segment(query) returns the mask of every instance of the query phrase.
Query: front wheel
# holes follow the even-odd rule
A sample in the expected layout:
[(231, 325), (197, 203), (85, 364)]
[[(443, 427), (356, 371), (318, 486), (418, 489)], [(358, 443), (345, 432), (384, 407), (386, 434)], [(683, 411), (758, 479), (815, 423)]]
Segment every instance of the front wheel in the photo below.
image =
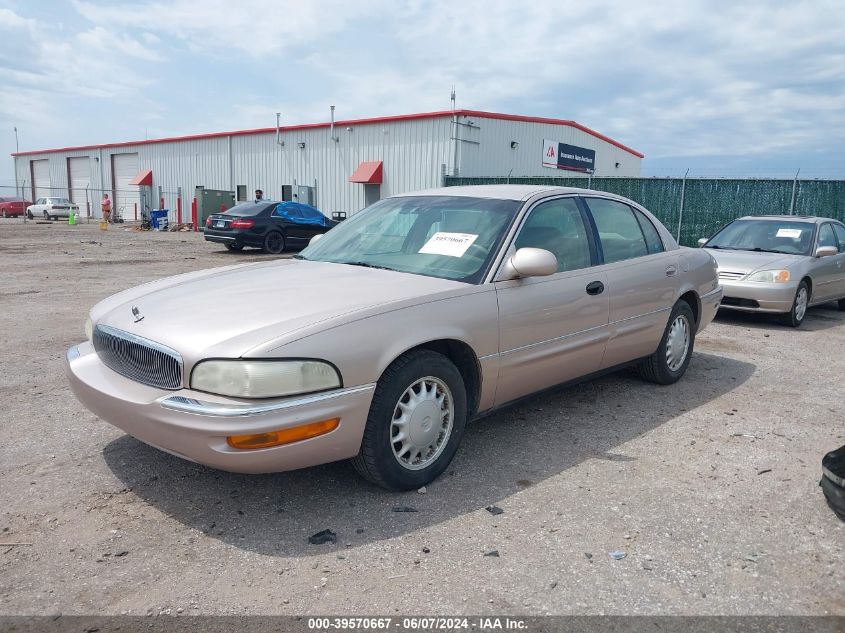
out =
[(417, 350), (400, 357), (387, 368), (377, 384), (359, 452), (352, 462), (359, 474), (377, 485), (394, 490), (412, 490), (427, 484), (442, 474), (454, 457), (463, 435), (467, 416), (467, 400), (464, 382), (455, 365), (445, 356), (429, 350)]
[(27, 217), (29, 220), (33, 220), (34, 218), (34, 216), (31, 210), (27, 210), (26, 213)]
[(691, 308), (686, 301), (680, 300), (674, 305), (658, 349), (654, 354), (641, 363), (639, 367), (641, 376), (648, 381), (664, 385), (672, 384), (678, 381), (684, 374), (689, 364), (693, 352), (695, 335), (695, 319)]
[(268, 253), (275, 254), (283, 253), (285, 246), (285, 240), (283, 235), (277, 231), (273, 231), (268, 233), (263, 242), (263, 250)]
[(781, 322), (791, 327), (799, 327), (803, 322), (806, 316), (808, 306), (810, 297), (810, 291), (808, 283), (802, 280), (796, 292), (792, 307), (789, 313), (781, 315)]

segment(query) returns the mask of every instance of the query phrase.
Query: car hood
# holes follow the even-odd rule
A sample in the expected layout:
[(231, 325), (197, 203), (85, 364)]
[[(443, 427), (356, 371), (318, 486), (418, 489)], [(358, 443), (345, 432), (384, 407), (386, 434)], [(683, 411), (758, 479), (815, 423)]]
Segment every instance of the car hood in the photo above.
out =
[(713, 249), (704, 249), (714, 257), (720, 271), (733, 272), (746, 274), (760, 270), (787, 268), (801, 261), (806, 256), (798, 255), (786, 255), (779, 253), (774, 253)]
[(180, 351), (187, 364), (209, 357), (237, 357), (249, 355), (250, 350), (273, 341), (283, 344), (311, 333), (314, 328), (327, 328), (367, 315), (469, 291), (478, 286), (425, 276), (348, 265), (288, 259), (269, 262), (212, 269), (164, 279), (119, 293), (95, 306), (91, 314), (94, 323), (116, 327)]

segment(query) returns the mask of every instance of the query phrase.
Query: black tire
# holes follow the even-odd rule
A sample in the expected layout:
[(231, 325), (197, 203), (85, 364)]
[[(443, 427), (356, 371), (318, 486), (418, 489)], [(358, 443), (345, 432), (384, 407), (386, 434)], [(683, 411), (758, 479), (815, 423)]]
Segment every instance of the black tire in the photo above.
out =
[(838, 300), (838, 306), (839, 310), (845, 311), (845, 298)]
[(27, 210), (26, 213), (27, 217), (29, 220), (33, 220), (34, 218), (34, 216), (30, 210)]
[(228, 248), (226, 249), (233, 252), (239, 252), (243, 250), (244, 246), (241, 244), (232, 244), (228, 243), (224, 245)]
[(262, 249), (265, 252), (273, 254), (278, 254), (283, 252), (285, 248), (285, 240), (283, 234), (277, 231), (271, 231), (264, 238)]
[(42, 213), (44, 219), (49, 221), (50, 220), (52, 219), (48, 212), (46, 210)]
[[(785, 325), (796, 328), (802, 324), (806, 316), (809, 302), (811, 297), (809, 285), (806, 280), (802, 280), (796, 292), (790, 312), (780, 315), (780, 321)], [(802, 312), (799, 306), (800, 298), (802, 291), (805, 293), (805, 299), (806, 303)]]
[[(359, 454), (351, 461), (360, 475), (379, 486), (393, 490), (413, 490), (429, 483), (443, 473), (454, 457), (465, 430), (467, 414), (467, 398), (463, 378), (453, 363), (443, 355), (429, 350), (417, 350), (408, 353), (394, 361), (384, 372), (377, 384), (370, 409)], [(433, 377), (444, 383), (452, 394), (453, 414), (451, 431), (438, 455), (425, 467), (414, 470), (402, 464), (395, 454), (391, 434), (392, 424), (401, 399), (416, 382), (426, 377)]]
[[(692, 309), (686, 301), (679, 300), (673, 307), (657, 351), (651, 356), (642, 362), (638, 367), (641, 377), (648, 381), (663, 385), (668, 385), (677, 382), (684, 374), (690, 362), (694, 348), (696, 323)], [(668, 356), (669, 339), (673, 326), (678, 319), (685, 320), (688, 337), (688, 343), (685, 355), (680, 365), (672, 368)]]

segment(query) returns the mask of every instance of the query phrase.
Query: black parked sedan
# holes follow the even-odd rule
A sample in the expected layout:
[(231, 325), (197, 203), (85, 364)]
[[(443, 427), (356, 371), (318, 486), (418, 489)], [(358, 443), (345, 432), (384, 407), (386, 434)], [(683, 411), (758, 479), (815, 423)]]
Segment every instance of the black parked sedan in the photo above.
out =
[(269, 253), (280, 253), (286, 249), (304, 247), (314, 235), (324, 233), (339, 223), (326, 217), (317, 209), (309, 205), (295, 202), (263, 202), (242, 203), (222, 213), (208, 216), (204, 232), (205, 240), (224, 244), (230, 251), (240, 251), (246, 246), (258, 247)]

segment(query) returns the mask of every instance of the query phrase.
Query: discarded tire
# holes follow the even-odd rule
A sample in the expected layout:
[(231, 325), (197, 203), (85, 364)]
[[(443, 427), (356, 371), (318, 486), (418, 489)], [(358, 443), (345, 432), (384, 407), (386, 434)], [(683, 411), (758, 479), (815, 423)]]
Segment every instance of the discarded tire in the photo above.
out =
[(827, 454), (822, 459), (822, 477), (820, 484), (828, 504), (840, 520), (845, 521), (845, 445)]

